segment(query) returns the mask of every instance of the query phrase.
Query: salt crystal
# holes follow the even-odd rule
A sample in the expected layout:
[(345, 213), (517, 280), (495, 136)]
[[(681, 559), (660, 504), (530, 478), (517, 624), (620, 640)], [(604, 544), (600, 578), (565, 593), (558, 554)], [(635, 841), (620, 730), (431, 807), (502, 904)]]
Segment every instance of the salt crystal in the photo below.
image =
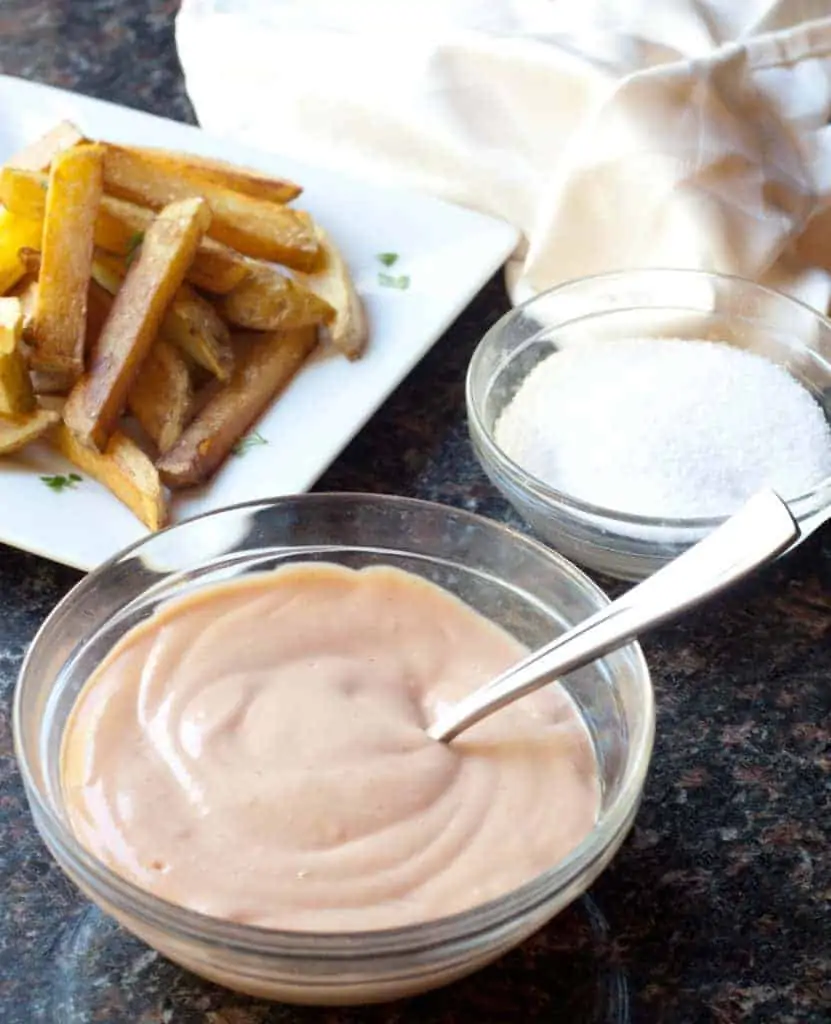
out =
[(811, 393), (784, 369), (757, 354), (717, 342), (670, 339), (633, 339), (594, 342), (550, 355), (532, 370), (500, 417), (495, 428), (495, 440), (512, 460), (553, 488), (583, 502), (630, 514), (660, 518), (727, 516), (759, 489), (771, 487), (787, 500), (801, 496), (831, 474), (831, 429), (822, 409)]

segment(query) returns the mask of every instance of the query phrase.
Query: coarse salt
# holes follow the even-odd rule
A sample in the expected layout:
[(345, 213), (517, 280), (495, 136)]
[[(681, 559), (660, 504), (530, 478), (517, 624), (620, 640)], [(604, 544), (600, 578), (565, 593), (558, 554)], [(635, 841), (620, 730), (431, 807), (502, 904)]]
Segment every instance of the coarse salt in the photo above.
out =
[(729, 515), (760, 488), (772, 487), (786, 500), (802, 495), (831, 473), (831, 429), (822, 408), (806, 388), (781, 367), (759, 355), (718, 342), (672, 339), (630, 339), (593, 342), (549, 355), (527, 376), (495, 425), (495, 440), (512, 460), (551, 487), (581, 501), (624, 513), (659, 518), (692, 518)]

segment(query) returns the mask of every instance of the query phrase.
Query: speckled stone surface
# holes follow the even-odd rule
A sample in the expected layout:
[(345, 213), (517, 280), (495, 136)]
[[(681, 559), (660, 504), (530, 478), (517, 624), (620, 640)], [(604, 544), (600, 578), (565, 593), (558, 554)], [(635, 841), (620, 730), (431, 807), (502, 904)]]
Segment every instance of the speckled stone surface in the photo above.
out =
[[(31, 824), (11, 750), (10, 707), (15, 675), (35, 630), (54, 604), (79, 577), (75, 572), (0, 546), (0, 1017), (3, 1024), (106, 1022), (110, 1024), (415, 1024), (586, 1024), (597, 1021), (820, 1024), (831, 1019), (831, 532), (826, 529), (794, 556), (742, 589), (645, 643), (658, 696), (658, 734), (654, 762), (636, 827), (615, 861), (586, 898), (520, 949), (474, 978), (434, 994), (391, 1007), (351, 1010), (302, 1009), (258, 1003), (203, 983), (153, 954), (91, 908), (56, 869)], [(320, 488), (385, 490), (447, 502), (502, 519), (512, 518), (473, 460), (463, 418), (463, 371), (473, 347), (485, 328), (507, 307), (497, 281), (484, 291), (325, 476)], [(177, 118), (191, 118), (172, 42), (173, 0), (0, 0), (0, 70)]]

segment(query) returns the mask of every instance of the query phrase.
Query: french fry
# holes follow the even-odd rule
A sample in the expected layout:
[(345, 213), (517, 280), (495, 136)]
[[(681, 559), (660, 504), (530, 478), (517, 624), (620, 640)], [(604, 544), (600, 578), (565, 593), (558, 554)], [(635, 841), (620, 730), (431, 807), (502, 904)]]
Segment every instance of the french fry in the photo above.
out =
[(207, 182), (256, 198), (282, 204), (290, 202), (301, 194), (302, 188), (293, 182), (268, 175), (254, 169), (236, 165), (217, 159), (156, 148), (134, 147), (123, 147), (131, 152), (163, 169), (167, 173), (177, 178)]
[[(110, 311), (112, 304), (112, 298), (96, 281), (91, 280), (89, 285), (85, 339), (85, 352), (89, 353), (99, 337)], [(64, 373), (53, 371), (35, 371), (30, 374), (36, 395), (66, 395), (75, 383), (74, 378)], [(24, 326), (23, 335), (25, 340), (27, 329), (27, 321), (30, 322), (37, 286), (37, 281), (31, 281), (27, 290), (22, 293), (20, 297), (24, 312)]]
[(14, 155), (7, 161), (7, 165), (26, 170), (37, 171), (46, 171), (57, 155), (85, 141), (84, 137), (77, 127), (66, 119), (59, 123), (38, 139)]
[(327, 325), (332, 344), (351, 360), (358, 358), (364, 351), (368, 340), (368, 325), (364, 308), (353, 282), (347, 265), (337, 248), (323, 229), (315, 225), (324, 265), (318, 272), (306, 275), (297, 274), (296, 279), (310, 291), (329, 304), (335, 311), (334, 318)]
[[(109, 252), (123, 256), (130, 255), (154, 219), (154, 212), (144, 207), (110, 196), (104, 196), (96, 227), (96, 244)], [(195, 286), (217, 294), (227, 293), (242, 281), (248, 271), (245, 259), (228, 247), (210, 238), (202, 238), (186, 277)]]
[(92, 258), (94, 226), (102, 189), (101, 146), (78, 146), (59, 154), (53, 162), (50, 174), (43, 234), (41, 265), (31, 333), (31, 366), (35, 369), (64, 373), (77, 377), (83, 372), (87, 298)]
[(321, 324), (334, 318), (336, 312), (329, 304), (302, 285), (290, 279), (268, 264), (252, 262), (249, 266), (249, 273), (241, 283), (218, 303), (219, 313), (230, 323), (245, 328), (257, 330), (277, 330)]
[(168, 451), (178, 440), (186, 426), (190, 412), (193, 398), (190, 374), (186, 361), (174, 346), (161, 338), (156, 340), (141, 368), (128, 396), (128, 408), (148, 436), (156, 445), (160, 454)]
[(237, 359), (231, 381), (208, 401), (186, 429), (179, 440), (157, 463), (161, 479), (172, 488), (181, 488), (200, 483), (209, 478), (227, 457), (238, 440), (263, 412), (277, 393), (290, 381), (317, 344), (317, 328), (303, 327), (296, 330), (234, 336), (233, 341)]
[(244, 195), (203, 180), (189, 181), (174, 176), (153, 162), (128, 149), (107, 144), (104, 159), (104, 178), (106, 191), (116, 196), (156, 209), (175, 201), (200, 196), (208, 200), (212, 213), (209, 236), (247, 256), (278, 262), (298, 270), (313, 270), (317, 264), (318, 245), (310, 220), (299, 211)]
[[(20, 255), (27, 267), (26, 276), (9, 293), (20, 301), (22, 316), (22, 347), (27, 365), (30, 352), (28, 341), (31, 337), (31, 329), (37, 294), (37, 277), (40, 261), (40, 253), (32, 249), (21, 249)], [(66, 394), (74, 382), (66, 373), (39, 371), (34, 370), (30, 374), (34, 392), (38, 396)]]
[(50, 434), (50, 442), (61, 454), (83, 472), (105, 486), (151, 530), (158, 530), (166, 524), (168, 517), (166, 497), (157, 471), (152, 462), (134, 441), (119, 431), (112, 434), (102, 454), (81, 444), (64, 422), (60, 423)]
[(210, 304), (185, 285), (180, 289), (165, 316), (162, 325), (162, 334), (196, 363), (206, 369), (222, 382), (230, 378), (234, 361), (234, 353), (229, 341), (230, 333), (227, 326)]
[(20, 249), (30, 247), (40, 247), (42, 231), (42, 220), (31, 221), (18, 215), (7, 209), (0, 209), (0, 294), (6, 294), (24, 277), (26, 270), (19, 256)]
[(31, 335), (31, 329), (37, 294), (37, 281), (35, 277), (27, 275), (8, 293), (20, 301), (23, 320), (21, 332), (24, 350), (28, 365), (29, 349), (29, 339)]
[[(46, 202), (47, 176), (43, 173), (7, 166), (0, 169), (0, 200), (7, 206), (6, 216), (13, 214), (16, 219), (31, 223), (29, 230), (14, 247), (8, 246), (11, 253), (24, 246), (39, 248)], [(95, 227), (95, 244), (108, 252), (124, 257), (132, 253), (155, 218), (155, 211), (112, 196), (104, 195), (101, 200)], [(226, 294), (242, 281), (247, 272), (247, 260), (237, 252), (211, 238), (203, 238), (187, 274), (188, 280), (196, 286), (216, 294)], [(0, 218), (0, 288), (3, 283), (3, 222)]]
[[(45, 214), (49, 176), (44, 172), (17, 168), (6, 164), (0, 170), (0, 199), (7, 210), (22, 218), (42, 222)], [(36, 248), (41, 247), (38, 241)]]
[(146, 234), (137, 257), (133, 262), (115, 299), (110, 315), (92, 352), (89, 369), (73, 389), (64, 409), (64, 420), (80, 443), (102, 451), (115, 428), (136, 375), (156, 336), (167, 308), (180, 286), (200, 240), (210, 221), (210, 209), (204, 200), (196, 198), (171, 204), (160, 213)]
[(12, 453), (21, 449), (46, 434), (59, 420), (60, 416), (57, 411), (45, 409), (37, 409), (27, 414), (6, 418), (0, 418), (0, 455)]
[[(187, 286), (183, 284), (166, 312), (159, 333), (175, 345), (196, 363), (223, 381), (228, 380), (233, 364), (233, 353), (229, 343), (229, 330), (212, 306)], [(128, 269), (123, 261), (103, 251), (96, 251), (93, 263), (93, 278), (113, 296), (117, 293)]]
[[(85, 353), (90, 351), (97, 339), (109, 314), (115, 289), (111, 292), (96, 281), (93, 273), (88, 285), (86, 326), (85, 333)], [(23, 339), (30, 335), (37, 293), (37, 278), (40, 269), (41, 255), (36, 249), (21, 249), (19, 255), (29, 277), (22, 287), (18, 286), (15, 290), (21, 304), (23, 319)], [(38, 380), (42, 386), (36, 389), (39, 393), (53, 393), (57, 391), (68, 390), (73, 381), (66, 373), (35, 371)], [(122, 278), (115, 278), (119, 283)]]
[(23, 318), (23, 311), (19, 298), (7, 297), (0, 299), (0, 416), (18, 416), (28, 414), (34, 410), (36, 404), (27, 366), (21, 349)]

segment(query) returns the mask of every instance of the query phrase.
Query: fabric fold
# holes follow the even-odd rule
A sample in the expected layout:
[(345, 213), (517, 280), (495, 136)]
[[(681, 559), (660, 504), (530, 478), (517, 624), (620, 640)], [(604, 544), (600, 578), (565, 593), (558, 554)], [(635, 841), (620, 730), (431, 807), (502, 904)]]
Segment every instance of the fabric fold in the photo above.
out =
[(177, 40), (188, 91), (205, 130), (370, 180), (420, 190), (504, 218), (519, 228), (525, 239), (507, 269), (508, 288), (516, 302), (575, 276), (631, 267), (667, 266), (711, 269), (778, 283), (823, 309), (829, 304), (831, 256), (831, 17), (823, 0), (667, 0), (659, 4), (637, 0), (425, 0), (414, 6), (399, 0), (184, 0), (177, 22)]

